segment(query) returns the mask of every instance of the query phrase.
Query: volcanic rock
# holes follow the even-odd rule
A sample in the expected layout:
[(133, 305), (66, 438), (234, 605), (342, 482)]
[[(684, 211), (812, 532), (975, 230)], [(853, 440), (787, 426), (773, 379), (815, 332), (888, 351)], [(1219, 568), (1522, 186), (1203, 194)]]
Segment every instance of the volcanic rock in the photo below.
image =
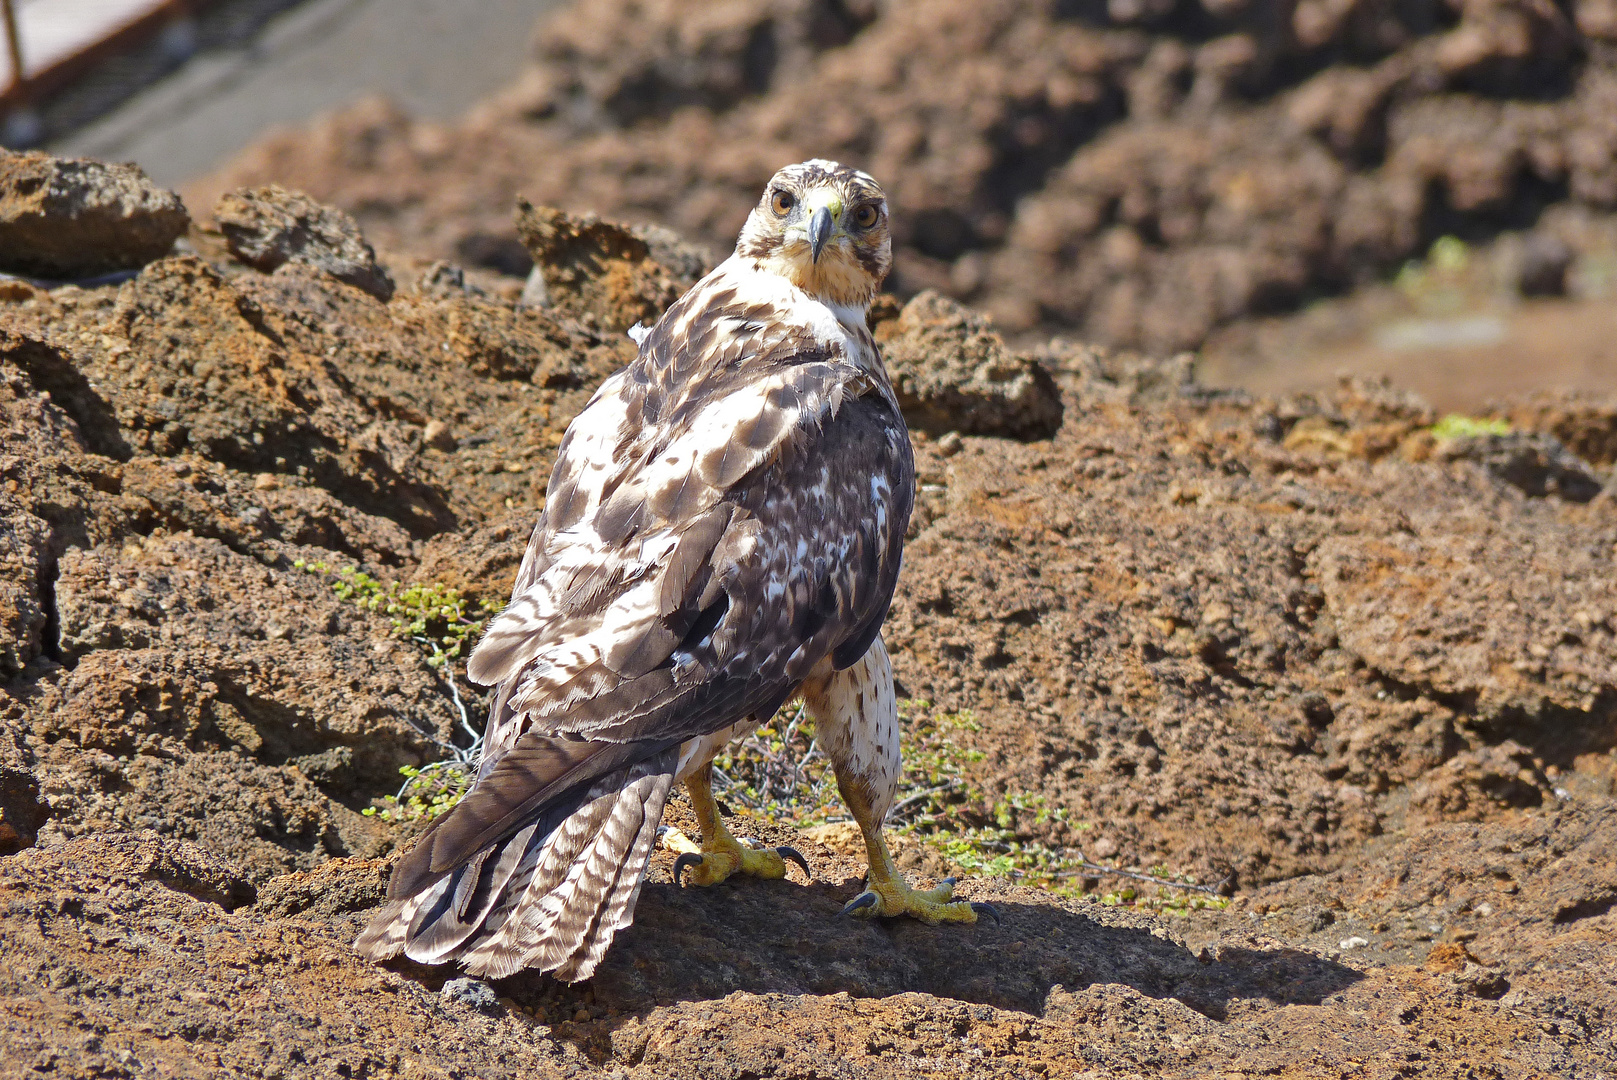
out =
[(226, 193), (215, 206), (212, 216), (232, 255), (249, 266), (267, 273), (291, 261), (306, 264), (355, 286), (384, 301), (392, 296), (395, 284), (377, 263), (375, 253), (352, 218), (341, 210), (315, 202), (306, 195), (271, 185)]
[(713, 267), (708, 252), (683, 242), (665, 228), (631, 227), (602, 220), (594, 215), (573, 216), (551, 207), (536, 206), (519, 198), (517, 208), (517, 230), (534, 261), (543, 289), (531, 282), (523, 300), (574, 318), (587, 317), (609, 331), (622, 332), (639, 323), (653, 324), (663, 311)]
[(1439, 457), (1450, 460), (1464, 458), (1479, 462), (1494, 475), (1530, 496), (1557, 496), (1574, 502), (1587, 502), (1601, 492), (1604, 483), (1584, 461), (1571, 452), (1552, 434), (1513, 432), (1508, 434), (1493, 433), (1470, 435), (1449, 441), (1438, 448)]
[(1034, 359), (1012, 354), (986, 318), (935, 292), (925, 291), (911, 300), (893, 320), (877, 323), (877, 339), (907, 422), (914, 428), (940, 435), (954, 430), (966, 434), (999, 435), (1025, 439), (1050, 437), (1060, 426), (1063, 413), (1060, 395), (1050, 374)]
[[(1393, 273), (1445, 233), (1480, 239), (1537, 222), (1547, 203), (1608, 219), (1617, 202), (1617, 64), (1609, 47), (1617, 20), (1610, 0), (1462, 0), (1400, 4), (1377, 0), (1114, 0), (1110, 3), (852, 2), (733, 0), (692, 13), (677, 3), (593, 0), (556, 6), (537, 35), (535, 63), (512, 88), (457, 125), (412, 119), (374, 100), (261, 142), (197, 191), (287, 177), (358, 214), (378, 242), (436, 257), (508, 262), (489, 238), (506, 237), (512, 192), (570, 211), (665, 223), (725, 251), (764, 184), (783, 163), (821, 155), (858, 164), (882, 181), (891, 199), (896, 261), (891, 287), (905, 299), (929, 287), (988, 310), (1008, 336), (1066, 328), (1091, 341), (1161, 353), (1198, 347), (1222, 325), (1291, 308)], [(1590, 241), (1575, 254), (1604, 260), (1605, 244)], [(1555, 286), (1533, 275), (1528, 290)]]
[(54, 279), (77, 279), (138, 267), (166, 255), (191, 222), (179, 196), (154, 185), (137, 165), (51, 157), (41, 152), (13, 152), (0, 149), (0, 272)]
[[(990, 415), (1016, 436), (916, 432), (917, 501), (898, 589), (883, 631), (902, 691), (907, 790), (958, 815), (950, 832), (915, 817), (898, 855), (919, 885), (961, 863), (960, 895), (997, 905), (1004, 922), (948, 927), (838, 919), (865, 868), (845, 826), (809, 834), (727, 795), (735, 833), (803, 850), (814, 877), (678, 888), (669, 851), (654, 854), (636, 914), (589, 985), (566, 986), (530, 973), (498, 981), (487, 1013), (440, 994), (459, 971), (364, 963), (350, 948), (401, 850), (432, 818), (398, 795), (402, 770), (455, 761), (487, 716), (453, 643), (394, 618), (388, 586), (466, 598), (469, 618), (508, 596), (566, 425), (635, 348), (613, 325), (656, 306), (675, 263), (648, 253), (581, 287), (576, 315), (466, 288), (445, 268), (385, 304), (297, 259), (256, 274), (214, 252), (163, 258), (117, 286), (0, 291), (0, 880), (0, 1061), (47, 1074), (408, 1075), (496, 1072), (651, 1078), (1338, 1074), (1348, 1053), (1374, 1074), (1595, 1077), (1611, 1072), (1617, 929), (1617, 601), (1612, 500), (1524, 489), (1488, 443), (1459, 456), (1438, 453), (1431, 407), (1377, 383), (1273, 401), (1201, 387), (1190, 357), (1156, 360), (1061, 341), (1031, 349), (1055, 378), (1053, 418), (1031, 370), (976, 314), (934, 297), (876, 312), (899, 373), (963, 415)], [(1499, 407), (1529, 442), (1553, 430), (1568, 455), (1610, 452), (1610, 403), (1552, 399)], [(666, 817), (689, 833), (695, 818), (681, 796)]]

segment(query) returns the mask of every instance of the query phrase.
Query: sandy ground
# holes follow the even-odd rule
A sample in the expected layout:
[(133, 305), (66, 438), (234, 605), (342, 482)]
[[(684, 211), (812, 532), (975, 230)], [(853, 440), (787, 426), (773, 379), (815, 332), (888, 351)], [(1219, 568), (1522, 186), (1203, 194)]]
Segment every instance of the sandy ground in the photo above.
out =
[(1566, 389), (1608, 394), (1617, 392), (1617, 309), (1609, 299), (1578, 300), (1553, 297), (1444, 318), (1392, 318), (1341, 337), (1310, 335), (1308, 313), (1241, 327), (1237, 333), (1213, 341), (1203, 353), (1198, 370), (1211, 385), (1242, 387), (1258, 394), (1278, 395), (1330, 389), (1343, 373), (1374, 377), (1383, 375), (1426, 399), (1443, 412), (1476, 413), (1505, 398), (1544, 389)]

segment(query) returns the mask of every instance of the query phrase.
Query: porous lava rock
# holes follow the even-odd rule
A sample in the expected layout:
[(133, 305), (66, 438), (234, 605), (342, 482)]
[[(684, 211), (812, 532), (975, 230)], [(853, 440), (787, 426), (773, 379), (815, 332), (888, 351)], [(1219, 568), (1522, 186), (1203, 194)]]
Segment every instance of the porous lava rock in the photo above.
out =
[(633, 227), (603, 220), (592, 214), (574, 216), (552, 207), (536, 206), (521, 198), (517, 201), (516, 230), (533, 259), (542, 287), (534, 286), (524, 299), (575, 318), (584, 317), (598, 321), (603, 329), (621, 332), (638, 323), (648, 324), (713, 267), (711, 255), (664, 229), (649, 226)]
[[(474, 602), (506, 597), (567, 422), (634, 350), (612, 310), (537, 309), (441, 272), (384, 302), (295, 259), (266, 275), (208, 251), (159, 259), (122, 284), (0, 291), (0, 622), (0, 1062), (59, 1075), (413, 1076), (443, 1073), (704, 1078), (1094, 1075), (1338, 1075), (1348, 1055), (1369, 1075), (1601, 1077), (1614, 1060), (1617, 827), (1617, 521), (1610, 498), (1518, 483), (1486, 453), (1438, 454), (1429, 406), (1380, 383), (1273, 401), (1200, 387), (1193, 366), (1058, 340), (1031, 350), (1055, 383), (1061, 425), (1037, 438), (916, 430), (917, 503), (886, 636), (909, 718), (949, 718), (954, 748), (937, 781), (982, 830), (960, 894), (997, 904), (1004, 919), (961, 928), (837, 918), (859, 887), (863, 855), (834, 829), (808, 835), (732, 804), (734, 832), (803, 849), (814, 877), (678, 888), (668, 851), (655, 854), (636, 916), (590, 984), (568, 987), (529, 973), (498, 982), (486, 1013), (439, 992), (458, 971), (361, 962), (350, 944), (424, 817), (380, 814), (407, 769), (446, 759), (485, 718), (482, 692), (354, 594), (352, 574), (459, 589)], [(1001, 347), (979, 315), (931, 297), (897, 335), (903, 308), (884, 301), (875, 326), (946, 395), (968, 389)], [(1553, 430), (1568, 456), (1605, 445), (1609, 408), (1559, 399), (1500, 406), (1531, 437)], [(924, 828), (897, 845), (908, 874), (930, 884), (963, 849), (928, 847)], [(1050, 890), (985, 872), (1042, 859), (1061, 869)], [(668, 823), (694, 830), (689, 803), (674, 799)], [(623, 296), (585, 280), (580, 296)]]
[[(472, 115), (454, 124), (414, 119), (375, 99), (257, 143), (195, 191), (289, 177), (319, 197), (350, 208), (387, 247), (502, 266), (514, 193), (572, 212), (665, 223), (725, 253), (771, 174), (786, 162), (824, 156), (855, 163), (881, 180), (892, 200), (896, 260), (891, 286), (904, 299), (930, 288), (988, 311), (1012, 339), (1067, 328), (1093, 341), (1163, 353), (1198, 347), (1222, 326), (1289, 309), (1394, 272), (1446, 233), (1475, 240), (1535, 226), (1547, 207), (1609, 220), (1617, 202), (1617, 72), (1608, 0), (1463, 0), (1401, 4), (1378, 0), (1116, 0), (1112, 2), (729, 0), (694, 11), (674, 2), (592, 0), (556, 6), (539, 27), (532, 67)], [(1514, 283), (1529, 292), (1555, 288), (1561, 254)], [(1589, 231), (1573, 253), (1605, 257)]]
[(0, 272), (54, 279), (75, 279), (139, 267), (168, 253), (191, 221), (179, 195), (155, 186), (137, 165), (52, 157), (41, 152), (14, 152), (0, 148)]
[(1060, 427), (1063, 412), (1060, 395), (1050, 374), (1034, 359), (1012, 353), (984, 316), (934, 292), (925, 291), (908, 302), (895, 319), (878, 323), (876, 335), (904, 416), (910, 427), (939, 435), (949, 432), (1029, 438), (1049, 437)]
[(1449, 441), (1438, 449), (1438, 455), (1447, 458), (1468, 458), (1479, 462), (1492, 473), (1531, 496), (1554, 495), (1575, 501), (1588, 501), (1600, 493), (1604, 482), (1584, 461), (1570, 451), (1552, 434), (1512, 432), (1507, 434), (1491, 433), (1467, 436)]
[(1534, 394), (1523, 400), (1500, 404), (1490, 411), (1500, 416), (1517, 429), (1550, 433), (1582, 460), (1605, 468), (1617, 462), (1617, 396), (1583, 393), (1546, 391)]
[(340, 210), (316, 202), (305, 195), (270, 185), (226, 193), (214, 207), (213, 218), (232, 255), (247, 265), (266, 273), (292, 261), (314, 267), (386, 301), (394, 292), (394, 282), (377, 263), (375, 253), (352, 218)]

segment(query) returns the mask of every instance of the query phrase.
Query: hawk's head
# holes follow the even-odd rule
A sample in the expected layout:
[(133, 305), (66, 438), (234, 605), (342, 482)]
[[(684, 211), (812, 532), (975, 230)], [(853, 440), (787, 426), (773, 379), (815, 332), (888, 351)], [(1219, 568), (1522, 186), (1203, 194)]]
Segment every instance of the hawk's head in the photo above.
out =
[(737, 254), (753, 259), (760, 269), (779, 274), (821, 301), (858, 308), (867, 308), (891, 266), (891, 248), (886, 197), (879, 185), (867, 173), (829, 161), (816, 159), (782, 168), (769, 182), (758, 205), (751, 212), (738, 240)]

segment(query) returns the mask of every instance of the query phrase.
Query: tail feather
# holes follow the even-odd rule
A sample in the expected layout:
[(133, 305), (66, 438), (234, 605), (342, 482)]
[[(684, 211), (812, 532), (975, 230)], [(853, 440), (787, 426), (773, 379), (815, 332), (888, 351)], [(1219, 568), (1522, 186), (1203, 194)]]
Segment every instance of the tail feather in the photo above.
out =
[(648, 799), (630, 851), (619, 868), (612, 890), (606, 897), (588, 934), (567, 961), (556, 970), (557, 978), (571, 982), (588, 978), (596, 968), (617, 932), (632, 924), (634, 908), (644, 881), (645, 871), (661, 818), (662, 803), (666, 798), (668, 788), (664, 785), (654, 813)]
[(538, 823), (521, 830), (495, 847), (484, 851), (449, 877), (441, 880), (426, 892), (432, 899), (419, 910), (409, 928), (409, 941), (404, 955), (420, 963), (437, 964), (453, 957), (458, 949), (482, 926), (487, 916), (503, 895), (534, 836)]
[(408, 931), (417, 913), (432, 898), (429, 892), (387, 902), (372, 918), (355, 942), (355, 948), (362, 955), (374, 961), (391, 959), (401, 954), (408, 943)]
[(526, 880), (513, 883), (500, 910), (486, 924), (488, 931), (464, 958), (469, 971), (490, 977), (501, 977), (525, 966), (524, 954), (537, 945), (554, 921), (553, 909), (562, 902), (555, 894), (564, 885), (600, 828), (603, 816), (624, 786), (624, 778), (613, 774), (592, 785), (578, 809), (536, 847), (534, 859), (527, 868)]
[(550, 840), (539, 838), (529, 843), (522, 862), (513, 875), (511, 885), (503, 891), (499, 901), (489, 912), (483, 923), (483, 930), (474, 949), (466, 954), (464, 963), (475, 966), (483, 959), (509, 952), (517, 928), (520, 924), (517, 914), (530, 891), (534, 873), (543, 854), (549, 848)]
[(667, 747), (568, 739), (529, 732), (497, 761), (450, 812), (434, 820), (394, 870), (389, 886), (390, 900), (425, 890), (534, 820), (551, 823), (545, 833), (577, 806), (577, 799), (591, 782), (632, 767), (650, 751), (653, 758)]
[(588, 851), (575, 862), (566, 882), (547, 897), (544, 906), (547, 921), (533, 946), (527, 951), (527, 964), (558, 972), (558, 976), (573, 981), (587, 977), (595, 964), (582, 965), (580, 955), (588, 946), (622, 874), (639, 878), (645, 865), (626, 866), (644, 824), (648, 802), (656, 801), (659, 816), (671, 778), (646, 776), (634, 780), (611, 805)]
[(355, 944), (361, 953), (376, 960), (401, 954), (423, 963), (460, 962), (472, 974), (499, 979), (526, 966), (555, 972), (558, 978), (574, 982), (591, 976), (615, 934), (630, 925), (662, 811), (672, 785), (677, 747), (599, 778), (568, 802), (547, 807), (538, 820), (483, 850), (415, 895), (394, 899), (379, 910)]

